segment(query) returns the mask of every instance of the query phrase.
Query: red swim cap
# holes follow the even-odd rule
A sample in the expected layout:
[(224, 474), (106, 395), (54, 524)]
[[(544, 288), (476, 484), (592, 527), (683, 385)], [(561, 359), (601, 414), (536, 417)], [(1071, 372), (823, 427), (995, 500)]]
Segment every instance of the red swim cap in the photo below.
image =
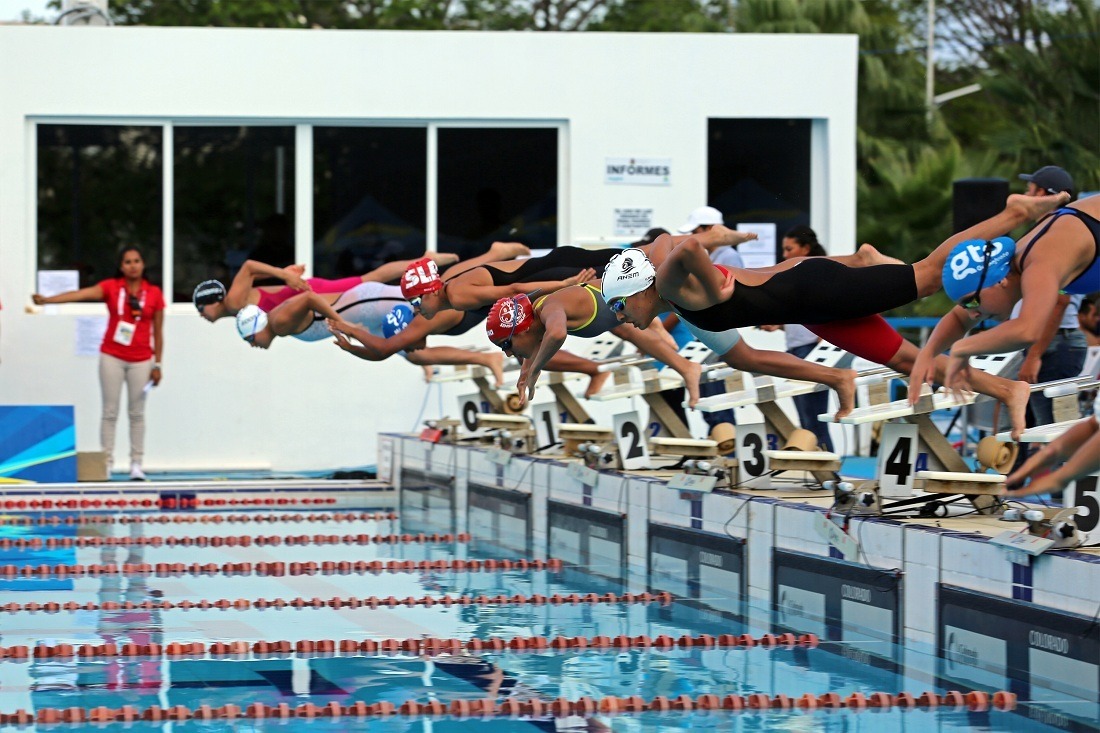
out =
[(407, 299), (438, 291), (443, 288), (443, 283), (439, 275), (438, 268), (435, 262), (428, 258), (423, 258), (414, 262), (408, 266), (401, 281), (401, 287), (402, 295)]
[(520, 294), (513, 297), (500, 299), (493, 305), (486, 319), (486, 329), (488, 337), (495, 343), (499, 343), (515, 335), (521, 334), (530, 328), (534, 322), (534, 308), (527, 294)]

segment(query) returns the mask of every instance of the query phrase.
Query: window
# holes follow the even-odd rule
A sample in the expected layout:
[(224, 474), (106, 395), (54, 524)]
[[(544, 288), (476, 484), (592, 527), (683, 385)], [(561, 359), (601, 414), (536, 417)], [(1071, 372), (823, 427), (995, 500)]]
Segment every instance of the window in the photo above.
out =
[(162, 129), (158, 127), (38, 124), (37, 131), (37, 265), (40, 270), (78, 270), (80, 287), (88, 287), (116, 274), (117, 252), (124, 246), (140, 246), (146, 259), (146, 278), (161, 283), (162, 211)]
[(484, 252), (494, 240), (519, 241), (533, 248), (549, 248), (557, 245), (558, 132), (557, 128), (444, 128), (438, 130), (438, 249), (468, 258)]
[(177, 302), (190, 301), (194, 285), (205, 279), (216, 278), (227, 284), (244, 261), (251, 258), (277, 266), (294, 264), (294, 127), (198, 127), (176, 126), (174, 132), (174, 297)]
[(389, 128), (381, 127), (315, 127), (314, 132), (314, 273), (320, 277), (336, 278), (360, 275), (388, 261), (418, 258), (426, 250), (427, 186), (427, 129), (422, 127)]
[[(781, 248), (782, 235), (793, 225), (810, 223), (811, 159), (811, 121), (807, 119), (709, 119), (708, 124), (708, 203), (722, 211), (727, 225), (733, 227), (737, 222), (776, 223), (777, 249)], [(782, 259), (781, 251), (777, 251), (777, 261)]]

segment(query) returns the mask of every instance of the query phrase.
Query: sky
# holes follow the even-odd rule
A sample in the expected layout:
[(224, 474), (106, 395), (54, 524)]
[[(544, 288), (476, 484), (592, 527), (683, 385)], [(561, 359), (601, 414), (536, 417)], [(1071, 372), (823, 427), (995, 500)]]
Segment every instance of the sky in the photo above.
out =
[(48, 11), (46, 8), (48, 0), (0, 0), (0, 22), (9, 22), (21, 20), (23, 11), (28, 10), (33, 17), (52, 18), (56, 15), (56, 11)]

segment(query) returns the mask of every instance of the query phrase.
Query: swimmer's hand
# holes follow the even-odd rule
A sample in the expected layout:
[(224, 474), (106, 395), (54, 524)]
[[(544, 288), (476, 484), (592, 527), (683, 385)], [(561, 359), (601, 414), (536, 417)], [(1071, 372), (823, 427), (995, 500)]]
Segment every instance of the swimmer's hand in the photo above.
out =
[(291, 265), (283, 269), (285, 274), (284, 281), (288, 287), (298, 291), (311, 291), (311, 286), (302, 277), (305, 270), (305, 265)]
[(336, 319), (326, 318), (326, 324), (331, 333), (337, 336), (355, 335), (353, 331), (355, 327), (350, 323), (342, 319)]
[(528, 371), (528, 366), (533, 362), (530, 360), (525, 360), (518, 379), (517, 380), (517, 392), (519, 396), (521, 406), (526, 405), (529, 400), (533, 398), (540, 374), (539, 370)]
[(944, 378), (944, 384), (955, 399), (961, 402), (974, 392), (971, 386), (971, 370), (968, 357), (949, 356)]
[(935, 380), (935, 373), (934, 356), (926, 350), (922, 349), (915, 360), (910, 373), (908, 399), (910, 405), (916, 405), (920, 398), (923, 385), (927, 384), (931, 387)]
[(594, 280), (598, 277), (596, 271), (592, 268), (586, 268), (577, 274), (562, 281), (565, 287), (583, 284)]
[(345, 351), (351, 352), (354, 346), (348, 338), (341, 332), (330, 327), (330, 329), (335, 339), (335, 344), (340, 348)]

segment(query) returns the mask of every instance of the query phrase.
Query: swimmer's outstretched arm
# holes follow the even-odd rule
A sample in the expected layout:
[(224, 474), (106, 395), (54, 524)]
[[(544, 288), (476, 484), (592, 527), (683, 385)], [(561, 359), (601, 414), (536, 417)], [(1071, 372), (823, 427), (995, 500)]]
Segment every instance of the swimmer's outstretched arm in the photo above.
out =
[(312, 291), (309, 291), (293, 297), (276, 307), (269, 314), (269, 325), (276, 336), (287, 336), (302, 332), (313, 320), (313, 312), (319, 313), (324, 317), (339, 321), (344, 321), (325, 299)]
[[(1006, 478), (1007, 495), (1014, 497), (1031, 495), (1064, 489), (1070, 482), (1100, 470), (1100, 423), (1093, 417), (1084, 419), (1067, 430), (1058, 438), (1037, 451), (1017, 470)], [(1060, 468), (1034, 480), (1026, 487), (1020, 488), (1025, 480), (1039, 468), (1069, 458)]]
[(466, 285), (458, 281), (448, 282), (447, 297), (452, 307), (461, 311), (475, 310), (495, 303), (502, 298), (508, 298), (521, 294), (549, 294), (568, 287), (590, 281), (596, 277), (595, 269), (588, 268), (571, 277), (555, 281), (522, 282), (501, 286)]
[(236, 274), (226, 295), (225, 302), (226, 307), (236, 312), (248, 304), (248, 299), (256, 278), (273, 278), (281, 280), (288, 286), (298, 291), (309, 291), (310, 287), (301, 276), (304, 271), (304, 265), (295, 265), (285, 268), (276, 267), (254, 260), (246, 260)]
[[(398, 260), (389, 263), (385, 263), (361, 276), (362, 282), (380, 282), (385, 283), (401, 279), (408, 267), (418, 260)], [(452, 265), (458, 261), (458, 255), (451, 253), (425, 252), (424, 256), (430, 259), (440, 266)]]
[[(410, 347), (431, 334), (443, 332), (435, 329), (440, 326), (444, 332), (462, 320), (462, 314), (455, 311), (447, 311), (439, 314), (431, 322), (420, 316), (415, 316), (406, 329), (390, 338), (384, 338), (373, 335), (368, 330), (346, 321), (327, 320), (328, 327), (337, 337), (337, 345), (345, 351), (364, 360), (373, 361), (381, 361)], [(345, 338), (341, 339), (339, 335), (354, 338), (360, 345), (353, 344)]]
[(547, 300), (539, 315), (543, 323), (545, 332), (540, 342), (538, 351), (529, 359), (524, 360), (521, 369), (521, 374), (517, 382), (517, 391), (524, 403), (533, 397), (541, 371), (564, 344), (568, 333), (568, 317), (562, 304)]

